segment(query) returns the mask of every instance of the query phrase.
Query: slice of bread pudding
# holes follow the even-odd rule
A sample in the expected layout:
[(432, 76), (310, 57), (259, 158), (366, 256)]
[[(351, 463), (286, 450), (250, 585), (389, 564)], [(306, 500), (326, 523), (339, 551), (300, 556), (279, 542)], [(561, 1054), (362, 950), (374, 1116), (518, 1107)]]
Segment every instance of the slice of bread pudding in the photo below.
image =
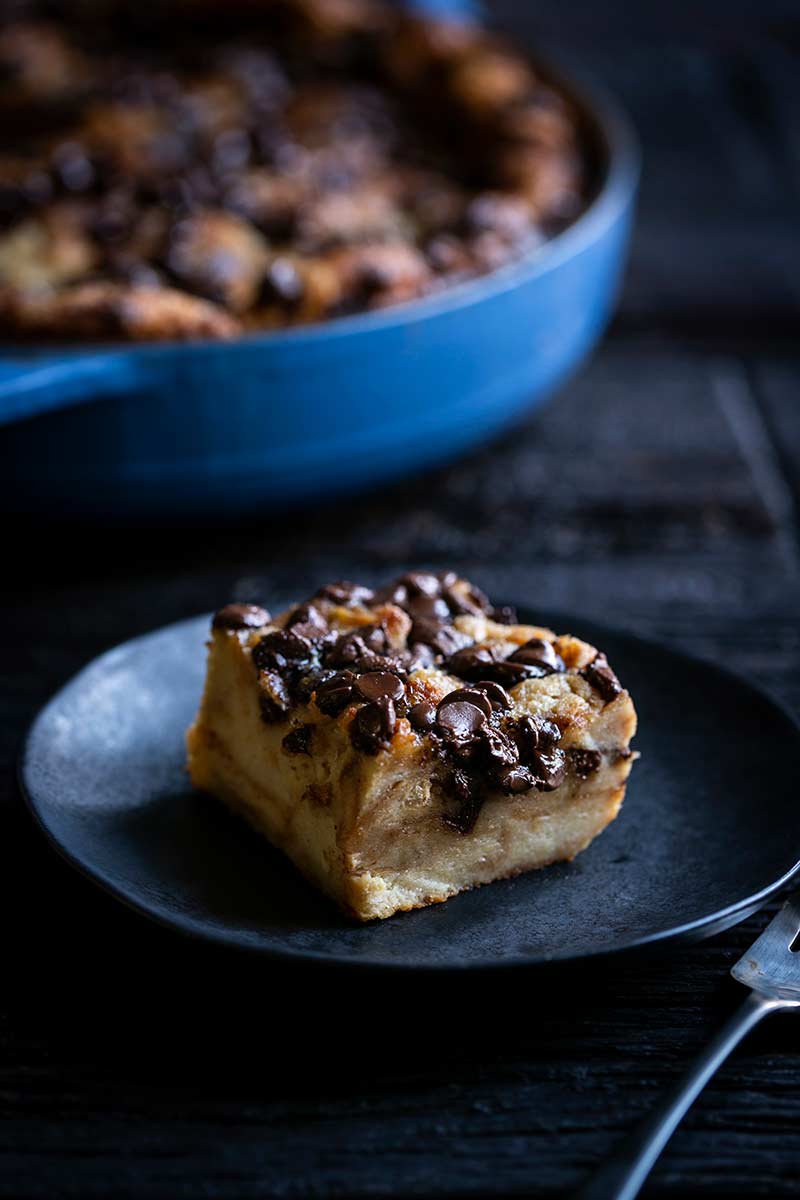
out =
[(514, 610), (494, 608), (478, 588), (452, 574), (410, 573), (376, 591), (344, 581), (324, 586), (309, 600), (274, 618), (255, 605), (229, 604), (213, 618), (206, 683), (199, 714), (188, 734), (189, 770), (195, 786), (218, 796), (288, 855), (305, 876), (356, 918), (367, 920), (442, 901), (462, 890), (576, 856), (614, 819), (620, 809), (633, 756), (628, 746), (637, 726), (634, 705), (601, 652), (577, 638), (518, 623)]

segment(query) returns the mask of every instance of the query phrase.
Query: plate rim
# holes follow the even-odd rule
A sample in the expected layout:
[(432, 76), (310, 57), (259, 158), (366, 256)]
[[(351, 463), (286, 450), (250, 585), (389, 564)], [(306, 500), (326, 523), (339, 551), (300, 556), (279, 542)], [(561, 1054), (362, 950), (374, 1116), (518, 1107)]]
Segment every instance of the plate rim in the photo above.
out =
[[(800, 874), (800, 845), (796, 851), (798, 857), (785, 873), (759, 890), (713, 912), (675, 926), (602, 947), (578, 952), (514, 956), (498, 960), (485, 959), (414, 964), (405, 961), (364, 957), (353, 958), (318, 950), (299, 950), (287, 945), (262, 945), (231, 932), (220, 931), (178, 913), (169, 915), (149, 906), (65, 846), (50, 827), (25, 778), (34, 731), (66, 692), (78, 685), (83, 676), (120, 651), (131, 649), (157, 635), (210, 621), (211, 613), (203, 613), (156, 627), (117, 644), (95, 656), (69, 678), (40, 706), (27, 726), (17, 756), (16, 779), (25, 808), (50, 847), (81, 876), (140, 916), (189, 940), (272, 961), (336, 969), (443, 974), (582, 966), (612, 958), (703, 940), (739, 923), (764, 905)], [(547, 626), (553, 617), (566, 628), (589, 626), (601, 633), (668, 654), (694, 666), (709, 668), (770, 704), (800, 739), (800, 719), (778, 698), (746, 675), (715, 661), (625, 629), (569, 613), (545, 609), (539, 615)], [(528, 604), (516, 605), (521, 614), (534, 612)], [(414, 913), (400, 913), (401, 919)]]

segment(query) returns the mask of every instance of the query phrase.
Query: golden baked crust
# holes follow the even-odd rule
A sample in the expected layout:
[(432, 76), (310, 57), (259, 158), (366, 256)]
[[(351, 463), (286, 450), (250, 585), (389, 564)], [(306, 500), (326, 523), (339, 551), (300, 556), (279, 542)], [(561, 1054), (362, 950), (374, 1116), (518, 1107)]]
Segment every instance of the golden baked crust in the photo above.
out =
[[(578, 214), (585, 199), (586, 171), (579, 121), (572, 104), (513, 49), (478, 25), (452, 24), (403, 13), (402, 6), (362, 0), (235, 0), (221, 9), (202, 0), (167, 0), (137, 21), (135, 7), (99, 0), (58, 17), (44, 0), (28, 0), (21, 17), (0, 25), (0, 327), (16, 338), (111, 336), (119, 338), (229, 337), (233, 332), (311, 322), (415, 299), (498, 267), (534, 249)], [(87, 287), (114, 289), (101, 304)], [(166, 299), (133, 293), (143, 286)]]
[(241, 330), (236, 320), (218, 306), (174, 289), (97, 282), (86, 284), (59, 292), (46, 291), (0, 296), (0, 313), (7, 327), (19, 333), (53, 338), (110, 339), (124, 338), (133, 341), (186, 340), (198, 338), (226, 339), (234, 336)]
[(375, 592), (346, 582), (326, 586), (309, 601), (272, 620), (264, 610), (235, 604), (219, 611), (213, 623), (205, 690), (198, 717), (188, 734), (189, 768), (193, 784), (222, 798), (288, 855), (304, 874), (352, 915), (364, 921), (440, 901), (467, 888), (575, 856), (618, 814), (633, 759), (629, 745), (637, 724), (633, 703), (601, 653), (580, 639), (517, 623), (512, 612), (494, 609), (479, 590), (452, 575), (414, 572)]

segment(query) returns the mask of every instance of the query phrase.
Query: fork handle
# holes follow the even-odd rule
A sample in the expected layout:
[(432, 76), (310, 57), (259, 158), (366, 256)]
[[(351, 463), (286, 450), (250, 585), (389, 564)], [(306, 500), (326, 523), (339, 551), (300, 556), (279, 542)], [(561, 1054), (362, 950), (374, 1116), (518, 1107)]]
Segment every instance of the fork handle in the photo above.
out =
[(765, 1016), (781, 1009), (796, 1006), (790, 1001), (770, 998), (751, 992), (689, 1069), (654, 1111), (576, 1194), (577, 1200), (634, 1200), (662, 1150), (686, 1112), (716, 1071), (746, 1034)]

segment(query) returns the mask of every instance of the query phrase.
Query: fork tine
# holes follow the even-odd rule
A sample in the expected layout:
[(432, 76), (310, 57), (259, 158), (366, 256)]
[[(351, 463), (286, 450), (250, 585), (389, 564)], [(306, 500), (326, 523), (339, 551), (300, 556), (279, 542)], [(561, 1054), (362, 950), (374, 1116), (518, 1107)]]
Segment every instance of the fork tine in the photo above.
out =
[(800, 932), (800, 893), (796, 892), (789, 896), (782, 907), (775, 916), (761, 936), (751, 948), (751, 952), (757, 948), (761, 940), (766, 934), (770, 934), (770, 944), (773, 949), (776, 945), (784, 943), (787, 950)]
[(795, 893), (788, 898), (786, 903), (781, 911), (781, 916), (785, 913), (790, 917), (794, 932), (790, 933), (789, 942), (790, 947), (797, 938), (800, 931), (800, 893)]
[(790, 896), (768, 926), (732, 969), (732, 973), (736, 979), (755, 990), (770, 994), (787, 994), (800, 995), (800, 953), (790, 953), (790, 947), (800, 932), (800, 892)]

